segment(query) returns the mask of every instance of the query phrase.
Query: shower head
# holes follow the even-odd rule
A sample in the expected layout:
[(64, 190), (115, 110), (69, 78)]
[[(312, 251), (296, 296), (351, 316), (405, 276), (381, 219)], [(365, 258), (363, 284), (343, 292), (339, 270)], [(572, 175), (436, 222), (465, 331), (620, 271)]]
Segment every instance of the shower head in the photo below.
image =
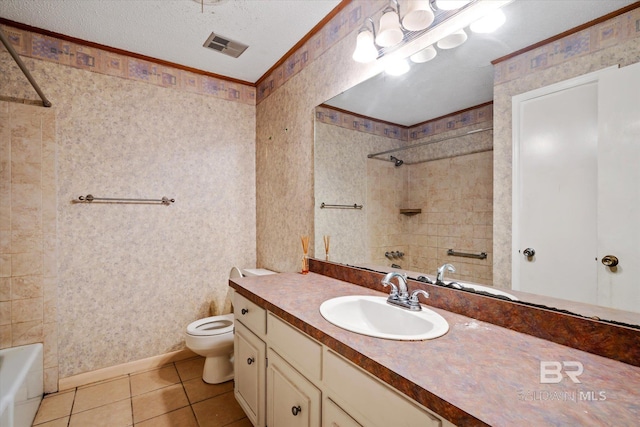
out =
[(390, 161), (394, 162), (395, 163), (395, 167), (398, 167), (402, 165), (403, 164), (403, 160), (401, 160), (393, 156), (390, 156)]

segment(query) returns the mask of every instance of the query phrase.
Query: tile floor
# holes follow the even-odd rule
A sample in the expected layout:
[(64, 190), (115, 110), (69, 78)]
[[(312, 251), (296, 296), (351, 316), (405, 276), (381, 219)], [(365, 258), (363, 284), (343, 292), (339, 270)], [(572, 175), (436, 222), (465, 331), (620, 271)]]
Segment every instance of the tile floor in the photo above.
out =
[(131, 426), (140, 427), (253, 427), (236, 401), (233, 392), (233, 381), (211, 386), (203, 382), (201, 376), (205, 358), (198, 357), (173, 363), (157, 369), (127, 375), (48, 395), (43, 400), (32, 426), (41, 427), (121, 427)]

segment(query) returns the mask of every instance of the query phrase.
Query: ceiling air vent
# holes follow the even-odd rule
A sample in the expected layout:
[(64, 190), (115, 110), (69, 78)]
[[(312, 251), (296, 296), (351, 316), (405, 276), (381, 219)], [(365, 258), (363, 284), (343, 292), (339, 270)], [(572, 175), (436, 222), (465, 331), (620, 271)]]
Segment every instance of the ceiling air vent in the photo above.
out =
[(235, 58), (239, 57), (248, 47), (248, 46), (239, 42), (230, 39), (212, 32), (208, 39), (206, 41), (203, 46), (214, 50)]

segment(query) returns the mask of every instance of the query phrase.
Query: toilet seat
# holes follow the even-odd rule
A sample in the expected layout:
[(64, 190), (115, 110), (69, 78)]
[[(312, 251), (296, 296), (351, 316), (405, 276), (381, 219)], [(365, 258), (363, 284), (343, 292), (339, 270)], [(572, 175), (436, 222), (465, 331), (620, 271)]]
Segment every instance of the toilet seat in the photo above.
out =
[(187, 330), (187, 334), (195, 336), (213, 336), (233, 332), (234, 324), (234, 318), (232, 313), (227, 315), (215, 316), (205, 318), (195, 321), (188, 325)]

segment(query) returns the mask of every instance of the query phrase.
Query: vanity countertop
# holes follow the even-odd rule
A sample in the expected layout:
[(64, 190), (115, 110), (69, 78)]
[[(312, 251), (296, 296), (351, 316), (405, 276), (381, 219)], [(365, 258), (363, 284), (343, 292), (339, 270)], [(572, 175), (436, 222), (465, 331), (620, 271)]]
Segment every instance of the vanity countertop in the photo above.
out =
[[(320, 304), (330, 298), (346, 295), (385, 295), (376, 291), (317, 274), (282, 273), (282, 274), (233, 279), (229, 282), (235, 290), (260, 306), (272, 312), (398, 390), (456, 425), (531, 426), (553, 425), (580, 426), (605, 425), (636, 426), (640, 417), (640, 368), (436, 308), (430, 307), (448, 321), (450, 328), (447, 334), (439, 338), (423, 341), (395, 341), (369, 337), (344, 330), (326, 321), (319, 312)], [(541, 383), (540, 362), (580, 362), (584, 370), (577, 378), (581, 383), (575, 383), (565, 374), (560, 383)], [(576, 371), (575, 364), (567, 364), (565, 372)]]

